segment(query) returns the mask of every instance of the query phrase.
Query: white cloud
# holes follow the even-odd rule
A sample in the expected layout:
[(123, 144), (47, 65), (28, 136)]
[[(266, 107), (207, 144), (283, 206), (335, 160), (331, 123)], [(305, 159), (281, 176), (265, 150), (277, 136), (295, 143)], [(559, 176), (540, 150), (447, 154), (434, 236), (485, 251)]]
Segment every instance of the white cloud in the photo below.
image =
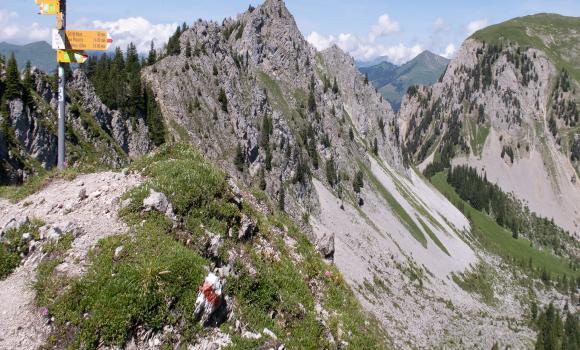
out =
[(481, 19), (470, 22), (467, 26), (466, 31), (467, 35), (470, 36), (477, 31), (484, 28), (488, 26), (488, 20), (486, 19)]
[(15, 20), (18, 16), (16, 12), (9, 11), (4, 9), (0, 9), (0, 41), (7, 41), (13, 43), (28, 43), (32, 41), (48, 40), (50, 37), (50, 30), (48, 27), (44, 27), (39, 24), (34, 22), (25, 26), (18, 24)]
[(330, 47), (335, 41), (335, 39), (332, 35), (328, 37), (325, 37), (316, 32), (312, 32), (306, 38), (309, 43), (314, 46), (317, 50), (321, 51), (326, 49)]
[(456, 51), (456, 48), (454, 44), (450, 43), (451, 44), (448, 44), (444, 52), (440, 54), (442, 56), (449, 59), (452, 58)]
[(376, 42), (377, 38), (385, 36), (389, 34), (399, 32), (400, 28), (399, 23), (394, 21), (386, 14), (380, 16), (376, 23), (370, 30), (367, 36), (360, 37), (349, 33), (342, 33), (337, 36), (325, 36), (315, 32), (310, 33), (307, 37), (307, 41), (319, 50), (323, 50), (335, 44), (344, 51), (348, 53), (358, 60), (369, 60), (381, 56), (387, 56), (390, 61), (397, 64), (404, 63), (413, 58), (423, 51), (423, 47), (419, 45), (408, 47), (401, 43), (389, 46)]
[(333, 45), (337, 45), (341, 49), (351, 55), (356, 59), (366, 61), (381, 56), (387, 56), (392, 63), (400, 64), (405, 63), (419, 54), (423, 51), (423, 47), (419, 44), (409, 47), (406, 46), (402, 43), (392, 46), (388, 46), (372, 42), (365, 38), (361, 38), (349, 33), (343, 33), (338, 35), (338, 37), (330, 36), (326, 37), (316, 32), (312, 32), (307, 38), (308, 42), (312, 44), (317, 50), (323, 50)]
[(433, 25), (433, 28), (435, 33), (439, 33), (444, 31), (448, 29), (448, 26), (444, 19), (439, 17), (440, 18), (437, 18)]
[(369, 34), (369, 40), (372, 42), (376, 40), (376, 38), (382, 37), (394, 33), (399, 32), (400, 28), (399, 23), (395, 21), (391, 20), (388, 14), (382, 14), (379, 18), (376, 24), (372, 28)]
[[(80, 19), (72, 26), (82, 28), (108, 30), (114, 41), (113, 47), (120, 46), (123, 50), (132, 42), (136, 45), (137, 49), (140, 53), (146, 53), (150, 48), (151, 41), (154, 41), (157, 47), (162, 47), (173, 33), (178, 25), (177, 23), (165, 24), (154, 24), (141, 17), (130, 17), (116, 20), (117, 21), (107, 21)], [(18, 13), (0, 9), (0, 41), (7, 41), (13, 43), (26, 43), (43, 40), (50, 42), (51, 38), (51, 28), (42, 26), (35, 22), (31, 24), (22, 25), (17, 21)]]
[(121, 19), (114, 21), (92, 21), (92, 26), (96, 29), (108, 30), (113, 39), (113, 46), (125, 49), (131, 41), (136, 47), (139, 52), (144, 53), (149, 51), (151, 42), (154, 41), (156, 47), (162, 47), (173, 33), (178, 25), (177, 23), (165, 24), (154, 24), (141, 17), (130, 17)]

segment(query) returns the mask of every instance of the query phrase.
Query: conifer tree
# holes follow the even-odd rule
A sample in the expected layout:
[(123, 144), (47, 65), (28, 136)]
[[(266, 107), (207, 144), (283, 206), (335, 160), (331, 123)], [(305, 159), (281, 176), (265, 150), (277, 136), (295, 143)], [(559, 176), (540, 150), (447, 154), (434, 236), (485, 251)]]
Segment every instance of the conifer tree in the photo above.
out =
[(138, 114), (144, 112), (144, 102), (143, 95), (140, 72), (141, 67), (137, 50), (134, 44), (130, 43), (127, 49), (126, 68), (126, 75), (128, 83), (128, 93), (126, 105), (127, 111), (132, 118), (136, 118)]
[(356, 174), (354, 179), (353, 182), (353, 189), (355, 192), (356, 193), (360, 193), (362, 187), (363, 189), (364, 185), (364, 177), (363, 172), (359, 170)]
[(188, 40), (186, 44), (186, 49), (185, 53), (187, 58), (190, 58), (192, 55), (192, 49), (190, 41)]
[(23, 89), (22, 93), (23, 101), (26, 104), (30, 106), (33, 102), (32, 94), (33, 84), (34, 84), (32, 74), (32, 66), (30, 61), (27, 61), (25, 69), (23, 82), (22, 85)]
[(22, 87), (21, 86), (20, 75), (18, 71), (17, 62), (14, 54), (12, 53), (8, 61), (6, 70), (5, 89), (4, 96), (9, 100), (17, 98), (21, 96)]
[(311, 112), (315, 112), (316, 110), (316, 101), (313, 88), (310, 89), (308, 100), (308, 110)]
[(538, 326), (539, 330), (536, 342), (535, 350), (555, 350), (560, 349), (561, 338), (563, 333), (563, 325), (559, 313), (551, 303), (542, 315), (541, 314), (538, 320)]
[(263, 169), (261, 169), (259, 175), (259, 186), (262, 191), (265, 191), (267, 187), (267, 185), (265, 177), (265, 173)]
[(245, 155), (242, 148), (240, 144), (239, 143), (236, 149), (236, 153), (234, 159), (234, 166), (235, 164), (237, 170), (241, 172), (244, 170), (245, 160)]
[(146, 124), (148, 127), (150, 136), (153, 142), (157, 147), (165, 143), (165, 126), (163, 121), (163, 117), (151, 88), (146, 86), (145, 90), (145, 94), (144, 98), (146, 102)]
[(182, 27), (177, 27), (174, 33), (170, 38), (167, 44), (167, 54), (172, 56), (175, 55), (179, 55), (181, 52), (180, 39), (182, 32)]
[(220, 101), (222, 111), (226, 113), (228, 113), (228, 100), (225, 91), (222, 89), (224, 88), (220, 88), (218, 99), (219, 103)]
[(334, 187), (337, 183), (336, 165), (334, 156), (331, 156), (330, 160), (326, 162), (326, 172), (327, 180), (331, 186), (332, 187)]
[(32, 66), (30, 60), (26, 63), (25, 69), (23, 83), (24, 88), (27, 89), (32, 89), (33, 85), (32, 70)]
[(578, 318), (578, 316), (568, 312), (564, 327), (564, 333), (562, 341), (562, 350), (576, 350), (580, 349), (580, 328)]
[(157, 60), (157, 53), (155, 49), (154, 43), (155, 42), (151, 41), (151, 45), (147, 60), (147, 64), (149, 65), (153, 65)]

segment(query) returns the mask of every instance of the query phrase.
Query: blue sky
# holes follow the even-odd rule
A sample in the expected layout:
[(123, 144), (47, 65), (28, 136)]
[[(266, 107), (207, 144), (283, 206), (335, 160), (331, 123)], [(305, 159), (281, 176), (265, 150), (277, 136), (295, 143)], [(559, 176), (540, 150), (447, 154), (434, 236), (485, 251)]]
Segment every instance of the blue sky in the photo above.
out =
[[(552, 12), (570, 16), (580, 16), (580, 0), (492, 0), (484, 1), (452, 0), (433, 1), (421, 0), (367, 0), (349, 1), (327, 0), (287, 0), (286, 4), (295, 17), (301, 31), (315, 47), (321, 49), (335, 43), (359, 60), (369, 60), (381, 55), (396, 63), (403, 63), (425, 49), (452, 57), (465, 38), (473, 31), (487, 25), (497, 23), (514, 17), (542, 12)], [(110, 31), (116, 43), (123, 47), (130, 41), (136, 42), (139, 50), (146, 51), (152, 39), (160, 46), (173, 31), (178, 23), (194, 21), (198, 18), (218, 20), (235, 15), (247, 9), (249, 4), (258, 5), (262, 1), (218, 0), (165, 0), (161, 1), (113, 0), (90, 1), (82, 0), (68, 0), (69, 28), (82, 29), (102, 28)], [(49, 40), (54, 20), (53, 16), (39, 16), (33, 0), (1, 0), (0, 5), (0, 41), (23, 43), (39, 40)]]

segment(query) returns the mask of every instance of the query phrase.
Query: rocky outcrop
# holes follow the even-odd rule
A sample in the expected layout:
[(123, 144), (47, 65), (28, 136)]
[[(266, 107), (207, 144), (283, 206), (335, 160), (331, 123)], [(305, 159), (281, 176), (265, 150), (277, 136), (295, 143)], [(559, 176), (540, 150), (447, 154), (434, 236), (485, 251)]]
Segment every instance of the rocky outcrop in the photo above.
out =
[(82, 70), (76, 70), (72, 81), (68, 84), (69, 88), (79, 92), (80, 96), (79, 102), (80, 107), (92, 115), (99, 124), (119, 145), (125, 153), (132, 157), (143, 155), (149, 152), (153, 147), (148, 134), (148, 129), (143, 118), (138, 118), (133, 122), (129, 116), (125, 115), (119, 111), (109, 109), (101, 100), (97, 95), (93, 86)]
[(38, 110), (25, 106), (22, 100), (17, 99), (9, 102), (10, 121), (17, 141), (23, 148), (24, 152), (41, 164), (43, 168), (47, 169), (56, 164), (57, 156), (57, 138), (51, 130), (50, 119), (42, 115)]
[(336, 48), (319, 53), (307, 43), (283, 1), (269, 0), (259, 6), (234, 18), (225, 19), (222, 24), (198, 20), (180, 36), (181, 54), (166, 57), (143, 71), (143, 80), (151, 85), (174, 139), (191, 143), (226, 170), (247, 185), (259, 185), (274, 198), (284, 197), (285, 210), (297, 219), (307, 212), (316, 212), (318, 206), (311, 182), (312, 177), (319, 178), (336, 191), (352, 191), (346, 177), (353, 178), (361, 163), (367, 162), (367, 152), (376, 148), (378, 154), (397, 169), (402, 170), (401, 152), (397, 143), (395, 116), (389, 105), (363, 78), (348, 55)]
[(579, 233), (580, 219), (577, 214), (580, 210), (580, 185), (571, 180), (576, 174), (573, 164), (573, 136), (570, 131), (577, 121), (578, 113), (575, 107), (577, 82), (570, 79), (565, 69), (559, 68), (551, 53), (533, 47), (521, 46), (516, 43), (490, 44), (474, 37), (466, 41), (440, 81), (432, 87), (414, 87), (409, 90), (400, 111), (399, 120), (406, 156), (413, 162), (422, 163), (421, 168), (432, 162), (434, 154), (438, 155), (444, 164), (467, 164), (476, 168), (508, 193), (512, 192), (520, 199), (528, 203), (531, 210), (541, 216), (553, 218), (557, 224), (573, 233)]
[[(127, 163), (127, 158), (145, 154), (153, 148), (144, 119), (138, 117), (133, 119), (119, 111), (110, 110), (99, 98), (90, 82), (82, 71), (76, 70), (67, 87), (67, 97), (66, 115), (69, 129), (67, 135), (67, 158), (69, 166), (78, 166), (82, 163), (89, 162), (112, 167), (118, 167)], [(32, 72), (33, 89), (30, 100), (26, 102), (19, 98), (8, 101), (8, 115), (0, 117), (5, 126), (0, 132), (0, 183), (7, 184), (19, 183), (41, 169), (52, 169), (57, 163), (57, 139), (56, 132), (57, 116), (56, 112), (57, 100), (50, 77), (34, 68)]]
[(174, 223), (177, 219), (174, 213), (173, 206), (169, 201), (166, 195), (162, 193), (151, 190), (149, 196), (143, 200), (143, 207), (146, 212), (149, 211), (154, 210), (163, 214)]
[(316, 245), (316, 247), (325, 259), (331, 260), (334, 258), (335, 250), (335, 235), (333, 234), (326, 234), (321, 237), (318, 241)]

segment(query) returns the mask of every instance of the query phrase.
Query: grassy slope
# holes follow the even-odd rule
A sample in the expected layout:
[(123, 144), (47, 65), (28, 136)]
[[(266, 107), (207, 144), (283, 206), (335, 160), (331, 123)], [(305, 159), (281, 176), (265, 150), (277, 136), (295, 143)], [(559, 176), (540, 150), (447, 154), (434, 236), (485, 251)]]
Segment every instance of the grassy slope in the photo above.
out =
[[(234, 253), (233, 275), (226, 279), (226, 294), (235, 299), (235, 316), (252, 330), (259, 332), (266, 327), (273, 331), (289, 349), (309, 349), (330, 348), (323, 325), (318, 321), (315, 305), (318, 299), (329, 313), (326, 323), (333, 338), (344, 340), (357, 349), (386, 349), (386, 335), (374, 320), (368, 319), (336, 268), (325, 264), (306, 236), (283, 214), (263, 215), (247, 205), (240, 207), (232, 204), (232, 194), (226, 182), (226, 175), (205, 161), (201, 155), (185, 146), (163, 147), (160, 152), (137, 162), (133, 168), (147, 176), (148, 181), (125, 196), (131, 203), (120, 212), (131, 227), (131, 234), (110, 237), (102, 241), (92, 255), (90, 269), (86, 276), (76, 280), (67, 280), (53, 271), (62, 259), (62, 253), (47, 256), (39, 268), (37, 288), (39, 306), (48, 306), (51, 315), (55, 316), (57, 327), (46, 347), (63, 346), (96, 348), (100, 345), (122, 345), (138, 326), (157, 333), (165, 324), (175, 327), (186, 342), (204, 335), (206, 331), (192, 317), (198, 287), (205, 276), (204, 266), (229, 260), (229, 251)], [(167, 194), (184, 226), (175, 230), (162, 213), (142, 213), (142, 201), (151, 188)], [(250, 242), (227, 237), (228, 227), (237, 232), (242, 214), (258, 220), (259, 231)], [(233, 331), (233, 320), (221, 326), (221, 330), (232, 335), (232, 349), (254, 349), (262, 347), (268, 339), (253, 340), (243, 339)], [(201, 225), (224, 238), (224, 247), (217, 258), (205, 256), (205, 232)], [(287, 227), (288, 235), (297, 242), (294, 249), (287, 246), (280, 234)], [(262, 246), (271, 244), (276, 258), (256, 247), (256, 240)], [(114, 257), (114, 250), (120, 246), (125, 247), (119, 257)], [(295, 260), (295, 254), (302, 258)]]
[(571, 270), (566, 262), (546, 251), (539, 250), (531, 246), (529, 241), (522, 238), (518, 239), (514, 239), (511, 233), (500, 226), (490, 217), (476, 210), (460, 198), (452, 187), (447, 182), (446, 173), (442, 172), (434, 176), (431, 180), (434, 186), (452, 202), (462, 208), (466, 216), (471, 219), (473, 229), (476, 231), (476, 237), (479, 237), (483, 246), (505, 258), (527, 263), (531, 259), (533, 266), (537, 269), (545, 269), (552, 274), (572, 276), (576, 277), (580, 275), (577, 271)]
[(427, 239), (421, 230), (412, 218), (396, 199), (381, 182), (373, 173), (370, 169), (360, 162), (359, 167), (364, 170), (365, 173), (371, 184), (379, 193), (388, 204), (393, 211), (393, 212), (406, 227), (414, 238), (425, 247), (427, 247)]
[[(537, 15), (516, 18), (499, 24), (490, 26), (473, 34), (472, 38), (496, 44), (508, 42), (516, 43), (524, 47), (532, 47), (544, 51), (556, 65), (559, 69), (564, 68), (568, 70), (576, 81), (580, 81), (580, 56), (579, 52), (580, 42), (580, 34), (578, 33), (580, 26), (580, 17), (568, 17), (552, 14), (539, 14)], [(572, 33), (576, 30), (576, 34)]]

